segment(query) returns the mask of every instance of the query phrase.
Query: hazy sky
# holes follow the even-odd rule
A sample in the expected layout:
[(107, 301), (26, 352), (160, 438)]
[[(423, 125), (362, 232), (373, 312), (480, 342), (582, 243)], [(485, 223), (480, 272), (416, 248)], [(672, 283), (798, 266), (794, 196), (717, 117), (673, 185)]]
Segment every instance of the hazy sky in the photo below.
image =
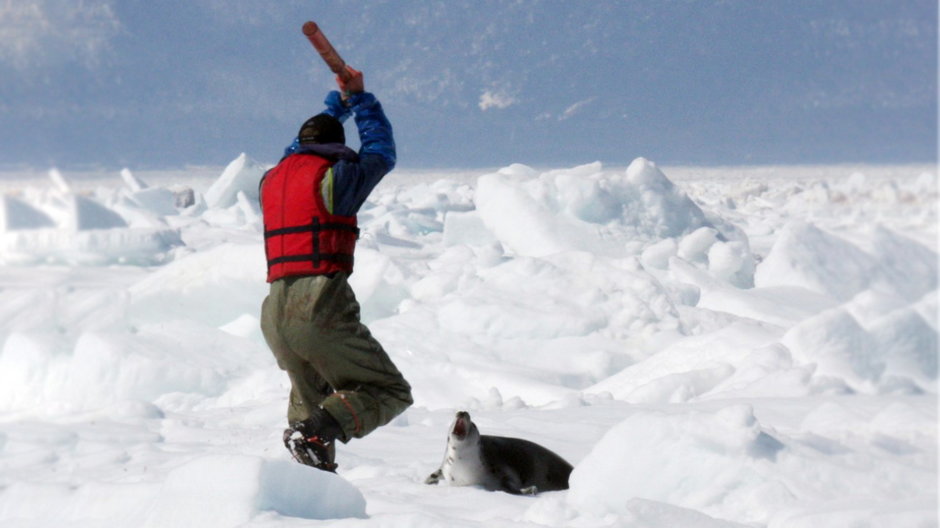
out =
[(937, 2), (933, 0), (548, 1), (414, 0), (391, 1), (107, 0), (0, 0), (0, 165), (153, 168), (225, 163), (243, 151), (263, 162), (275, 162), (304, 119), (317, 112), (333, 78), (299, 31), (304, 20), (316, 19), (349, 63), (365, 71), (366, 86), (381, 99), (394, 125), (401, 166), (473, 167), (510, 164), (553, 165), (600, 161), (622, 165), (641, 155), (662, 163), (718, 164), (934, 161), (937, 147)]

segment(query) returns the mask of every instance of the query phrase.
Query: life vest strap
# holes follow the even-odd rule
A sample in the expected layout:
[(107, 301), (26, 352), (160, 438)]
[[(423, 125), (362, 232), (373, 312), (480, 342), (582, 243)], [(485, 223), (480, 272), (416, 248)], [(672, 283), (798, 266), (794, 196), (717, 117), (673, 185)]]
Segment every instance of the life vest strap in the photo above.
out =
[(355, 233), (358, 239), (360, 231), (356, 226), (347, 224), (334, 222), (320, 223), (316, 218), (313, 223), (300, 226), (294, 226), (264, 231), (264, 237), (267, 238), (278, 236), (310, 232), (316, 234), (323, 230), (333, 230), (346, 231)]
[(349, 263), (353, 262), (353, 256), (351, 255), (338, 253), (324, 253), (312, 254), (298, 255), (294, 255), (279, 257), (269, 261), (269, 265), (273, 266), (273, 265), (291, 262), (320, 261), (329, 261), (341, 263)]
[(332, 230), (354, 233), (357, 239), (360, 231), (357, 226), (339, 222), (321, 222), (319, 217), (313, 217), (310, 224), (280, 228), (265, 231), (264, 235), (266, 239), (277, 236), (282, 236), (311, 233), (312, 253), (281, 256), (268, 260), (269, 268), (279, 264), (294, 262), (312, 262), (315, 267), (319, 267), (321, 263), (325, 261), (347, 266), (351, 266), (353, 262), (353, 254), (330, 252), (322, 252), (320, 236), (322, 232)]

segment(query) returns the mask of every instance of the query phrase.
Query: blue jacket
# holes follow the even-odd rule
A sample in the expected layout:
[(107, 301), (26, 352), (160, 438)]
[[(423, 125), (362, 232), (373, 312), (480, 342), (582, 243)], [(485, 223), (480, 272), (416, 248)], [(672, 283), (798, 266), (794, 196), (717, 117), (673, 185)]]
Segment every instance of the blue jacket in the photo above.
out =
[(381, 104), (373, 94), (366, 92), (350, 95), (347, 104), (343, 102), (338, 91), (331, 91), (324, 100), (327, 107), (324, 112), (344, 123), (350, 115), (354, 115), (359, 134), (361, 147), (358, 153), (340, 143), (328, 144), (300, 145), (297, 137), (285, 150), (284, 157), (296, 154), (314, 154), (336, 162), (333, 167), (333, 214), (351, 216), (356, 214), (376, 185), (394, 168), (396, 161), (396, 152), (391, 125), (384, 113)]

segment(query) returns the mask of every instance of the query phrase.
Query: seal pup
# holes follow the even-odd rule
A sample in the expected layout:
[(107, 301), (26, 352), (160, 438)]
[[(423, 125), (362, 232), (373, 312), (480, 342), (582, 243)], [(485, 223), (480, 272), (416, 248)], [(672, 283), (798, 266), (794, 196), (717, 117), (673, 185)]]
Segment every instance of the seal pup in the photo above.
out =
[(535, 443), (522, 439), (485, 435), (481, 435), (467, 412), (457, 412), (449, 433), (444, 459), (440, 468), (426, 479), (425, 484), (436, 484), (443, 480), (454, 486), (479, 485), (489, 491), (499, 490), (514, 494), (533, 495), (539, 492), (568, 489), (568, 479), (573, 467), (557, 454)]

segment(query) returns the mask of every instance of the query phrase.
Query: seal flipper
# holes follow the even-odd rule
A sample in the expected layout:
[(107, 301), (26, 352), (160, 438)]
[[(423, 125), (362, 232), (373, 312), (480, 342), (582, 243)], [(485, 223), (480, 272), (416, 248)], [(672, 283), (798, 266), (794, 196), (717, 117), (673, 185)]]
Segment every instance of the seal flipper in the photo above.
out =
[(444, 469), (440, 468), (434, 472), (430, 475), (429, 475), (425, 481), (425, 484), (431, 485), (438, 484), (443, 477), (443, 470)]
[[(518, 495), (526, 494), (526, 488), (522, 488), (523, 483), (517, 472), (508, 468), (503, 468), (501, 472), (492, 471), (499, 476), (498, 483), (498, 487), (493, 487), (490, 491), (497, 489), (511, 494)], [(496, 469), (491, 467), (491, 470)]]

